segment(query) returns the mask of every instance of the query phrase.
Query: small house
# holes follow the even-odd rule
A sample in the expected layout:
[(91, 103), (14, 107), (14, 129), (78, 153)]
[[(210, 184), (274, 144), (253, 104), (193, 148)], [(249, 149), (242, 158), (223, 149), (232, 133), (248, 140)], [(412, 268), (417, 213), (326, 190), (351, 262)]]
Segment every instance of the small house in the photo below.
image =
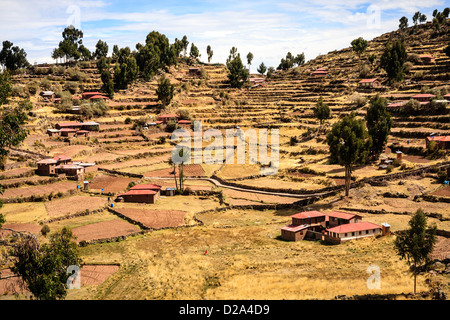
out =
[(436, 97), (435, 95), (426, 93), (427, 94), (417, 94), (411, 97), (411, 98), (416, 100), (420, 102), (430, 102), (431, 99)]
[(73, 137), (75, 136), (77, 131), (76, 129), (64, 128), (60, 130), (60, 133), (62, 137)]
[(299, 241), (304, 239), (308, 230), (308, 225), (298, 225), (292, 224), (281, 228), (281, 238), (285, 240), (292, 241)]
[(333, 211), (327, 214), (328, 218), (328, 225), (329, 227), (333, 227), (338, 226), (343, 224), (356, 223), (362, 220), (361, 216), (356, 214), (348, 213), (337, 211)]
[(430, 136), (426, 137), (426, 146), (428, 149), (430, 143), (433, 141), (437, 144), (439, 148), (448, 150), (449, 148), (450, 150), (450, 136)]
[(94, 95), (89, 97), (89, 100), (102, 100), (107, 101), (109, 98), (100, 94), (101, 95)]
[(88, 137), (89, 135), (89, 131), (85, 130), (79, 130), (76, 132), (76, 136), (79, 137)]
[(154, 184), (138, 184), (140, 185), (136, 185), (130, 188), (130, 191), (143, 190), (151, 190), (156, 192), (155, 197), (154, 195), (155, 200), (154, 198), (155, 201), (159, 199), (161, 190), (161, 186)]
[(450, 101), (450, 93), (445, 95), (444, 94), (443, 98), (448, 101)]
[(42, 91), (41, 90), (40, 95), (44, 100), (44, 101), (48, 102), (51, 101), (53, 102), (55, 98), (55, 93), (52, 91)]
[(44, 159), (42, 160), (41, 160), (36, 163), (38, 167), (36, 171), (37, 176), (38, 175), (45, 176), (51, 176), (56, 174), (56, 170), (55, 169), (57, 165), (57, 161), (53, 159)]
[(328, 71), (324, 68), (319, 68), (309, 74), (313, 77), (320, 78), (326, 77), (328, 75)]
[(82, 122), (80, 128), (81, 130), (94, 131), (99, 131), (99, 128), (100, 124), (96, 122), (91, 121), (89, 122)]
[(353, 240), (370, 236), (376, 236), (382, 234), (382, 227), (376, 224), (369, 222), (362, 222), (352, 223), (340, 225), (335, 227), (326, 229), (325, 239), (332, 243), (341, 243), (346, 241)]
[(78, 122), (69, 122), (65, 123), (57, 123), (55, 126), (56, 129), (71, 129), (80, 130), (82, 124)]
[(399, 112), (402, 108), (407, 102), (408, 101), (401, 101), (393, 102), (388, 104), (386, 107), (388, 111), (393, 112)]
[(154, 190), (129, 190), (128, 192), (118, 195), (117, 199), (115, 200), (119, 200), (119, 198), (125, 202), (143, 203), (147, 203), (151, 204), (155, 203), (158, 197), (159, 192)]
[(435, 58), (431, 55), (420, 55), (419, 57), (423, 64), (431, 64), (435, 62)]
[(381, 82), (376, 78), (372, 78), (374, 79), (363, 79), (359, 81), (358, 86), (361, 88), (380, 88), (381, 86)]
[(60, 130), (56, 129), (47, 129), (47, 133), (50, 137), (53, 136), (60, 136), (61, 134)]
[(78, 165), (72, 164), (62, 164), (55, 167), (56, 173), (56, 174), (60, 175), (61, 174), (65, 174), (66, 176), (75, 178), (80, 179), (83, 177), (84, 173), (84, 167)]
[(89, 99), (94, 96), (102, 95), (102, 93), (98, 92), (84, 92), (83, 94), (82, 92), (82, 97), (80, 98), (85, 99)]
[(175, 188), (171, 187), (166, 187), (165, 189), (165, 193), (163, 193), (167, 196), (174, 196), (175, 194)]
[(178, 118), (178, 115), (174, 114), (163, 114), (159, 116), (158, 115), (158, 120), (164, 122), (162, 123), (167, 123), (173, 120), (173, 121), (177, 122)]
[(178, 123), (181, 127), (190, 127), (190, 126), (192, 122), (189, 120), (179, 120)]

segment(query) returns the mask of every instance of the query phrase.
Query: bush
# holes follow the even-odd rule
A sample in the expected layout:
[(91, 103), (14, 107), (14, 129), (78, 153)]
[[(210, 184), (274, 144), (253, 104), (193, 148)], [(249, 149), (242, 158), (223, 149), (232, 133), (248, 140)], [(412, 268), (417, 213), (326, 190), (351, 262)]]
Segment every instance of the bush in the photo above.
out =
[(131, 124), (132, 121), (130, 117), (127, 117), (125, 120), (125, 124)]
[(41, 229), (40, 231), (43, 236), (46, 236), (50, 231), (50, 229), (48, 225), (44, 225)]

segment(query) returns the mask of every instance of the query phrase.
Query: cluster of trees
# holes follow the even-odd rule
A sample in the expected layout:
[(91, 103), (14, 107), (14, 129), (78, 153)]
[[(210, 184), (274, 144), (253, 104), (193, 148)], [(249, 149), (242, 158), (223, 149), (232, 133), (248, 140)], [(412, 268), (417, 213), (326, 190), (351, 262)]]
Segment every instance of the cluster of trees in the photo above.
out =
[(365, 119), (365, 124), (362, 118), (357, 118), (356, 113), (353, 112), (334, 124), (330, 132), (328, 132), (326, 139), (330, 149), (330, 159), (332, 163), (337, 163), (345, 167), (345, 193), (347, 197), (349, 193), (352, 172), (355, 166), (364, 165), (368, 160), (377, 158), (381, 153), (385, 145), (392, 126), (392, 120), (390, 115), (386, 108), (387, 104), (387, 100), (377, 95), (370, 100), (370, 104)]
[(0, 52), (0, 64), (2, 68), (12, 72), (18, 69), (24, 68), (30, 66), (30, 65), (26, 58), (27, 55), (24, 49), (17, 47), (19, 46), (14, 46), (12, 42), (8, 41), (3, 41), (2, 45), (2, 49)]
[(300, 66), (304, 64), (305, 62), (305, 57), (304, 53), (298, 54), (295, 56), (290, 52), (286, 53), (286, 57), (281, 59), (280, 63), (277, 68), (277, 70), (287, 70), (296, 66)]
[(244, 65), (241, 59), (240, 55), (237, 50), (234, 46), (230, 50), (229, 57), (227, 58), (226, 65), (228, 69), (228, 77), (231, 87), (236, 88), (242, 88), (249, 77), (249, 71)]

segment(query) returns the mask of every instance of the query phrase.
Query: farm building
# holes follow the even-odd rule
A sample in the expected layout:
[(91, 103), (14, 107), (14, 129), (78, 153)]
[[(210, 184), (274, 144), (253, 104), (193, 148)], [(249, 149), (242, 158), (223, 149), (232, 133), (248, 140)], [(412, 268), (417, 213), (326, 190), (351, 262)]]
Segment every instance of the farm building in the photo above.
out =
[(317, 69), (310, 74), (312, 77), (316, 77), (320, 78), (325, 77), (328, 75), (328, 71), (324, 68), (319, 68)]
[(380, 88), (381, 86), (381, 82), (376, 78), (372, 78), (374, 79), (363, 79), (359, 81), (358, 86), (361, 88)]
[(45, 101), (54, 101), (55, 97), (55, 93), (52, 91), (42, 91), (41, 90), (40, 95), (44, 100)]
[(346, 241), (368, 236), (373, 236), (381, 234), (387, 234), (389, 230), (387, 223), (384, 228), (373, 223), (362, 221), (361, 215), (337, 211), (332, 211), (329, 213), (323, 213), (319, 211), (307, 211), (295, 214), (291, 216), (292, 220), (291, 224), (281, 228), (281, 238), (290, 241), (297, 241), (305, 239), (314, 239), (325, 240), (334, 243), (339, 243)]
[(422, 63), (427, 64), (431, 64), (435, 62), (435, 58), (431, 55), (420, 55), (419, 57), (422, 62)]
[(71, 158), (71, 157), (64, 155), (58, 155), (60, 156), (56, 156), (51, 159), (56, 160), (58, 165), (62, 164), (66, 164), (70, 163), (72, 159)]
[(335, 211), (333, 211), (327, 214), (329, 219), (328, 222), (328, 226), (331, 227), (338, 226), (343, 224), (356, 223), (361, 220), (362, 220), (362, 217), (356, 214), (347, 213), (343, 212)]
[(189, 120), (179, 120), (178, 123), (181, 127), (190, 127), (190, 126), (192, 122)]
[(260, 86), (264, 86), (266, 85), (266, 81), (265, 78), (249, 78), (249, 83), (250, 81), (251, 88), (259, 87)]
[(178, 118), (178, 115), (174, 114), (164, 114), (159, 116), (158, 115), (158, 120), (164, 122), (162, 123), (167, 123), (172, 120), (176, 122)]
[(102, 95), (102, 93), (98, 92), (86, 92), (82, 93), (82, 99), (89, 99), (94, 96)]
[(56, 129), (47, 129), (47, 134), (50, 136), (60, 136), (61, 134), (60, 130)]
[(450, 149), (450, 136), (430, 136), (426, 137), (426, 147), (428, 148), (430, 142), (435, 141), (438, 146), (442, 149)]
[(190, 67), (188, 71), (189, 75), (194, 76), (200, 76), (201, 74), (201, 72), (199, 68), (194, 67)]
[(77, 130), (76, 129), (66, 128), (62, 128), (64, 129), (60, 129), (60, 133), (62, 137), (74, 137), (76, 134)]
[(109, 98), (100, 94), (98, 95), (94, 95), (89, 97), (89, 100), (102, 100), (107, 101)]
[(341, 243), (347, 241), (370, 236), (382, 235), (382, 227), (376, 224), (364, 221), (365, 222), (359, 222), (340, 225), (335, 227), (326, 229), (325, 240), (332, 243)]
[(84, 174), (84, 167), (78, 165), (72, 164), (63, 164), (55, 167), (56, 173), (57, 175), (64, 174), (70, 177), (75, 177), (78, 179), (82, 179)]
[(89, 131), (85, 130), (80, 130), (76, 132), (76, 135), (77, 137), (80, 136), (88, 137), (89, 133)]
[(53, 159), (44, 159), (40, 161), (39, 161), (36, 163), (38, 167), (35, 174), (43, 176), (48, 176), (55, 175), (56, 173), (55, 167), (57, 166), (57, 161)]
[(443, 98), (448, 101), (450, 101), (450, 94), (446, 94), (446, 96), (445, 94)]
[(128, 192), (121, 194), (119, 194), (115, 201), (119, 201), (123, 200), (125, 202), (145, 203), (154, 204), (159, 197), (159, 191), (153, 190), (129, 190)]
[(407, 102), (408, 101), (401, 100), (403, 101), (392, 102), (394, 103), (389, 103), (386, 108), (390, 111), (393, 112), (399, 112), (402, 108)]
[(436, 97), (435, 95), (431, 94), (417, 94), (411, 97), (411, 98), (416, 100), (420, 102), (429, 102), (432, 98)]
[(82, 124), (78, 122), (69, 122), (65, 123), (57, 123), (55, 126), (55, 128), (60, 130), (63, 129), (69, 129), (80, 130)]

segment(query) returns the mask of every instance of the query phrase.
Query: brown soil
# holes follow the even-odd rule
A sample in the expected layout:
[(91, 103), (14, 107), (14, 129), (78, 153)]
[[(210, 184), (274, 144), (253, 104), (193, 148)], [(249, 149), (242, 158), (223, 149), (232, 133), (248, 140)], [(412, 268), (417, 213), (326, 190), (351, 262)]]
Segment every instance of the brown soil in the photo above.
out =
[(431, 161), (421, 156), (409, 155), (407, 155), (402, 157), (403, 159), (409, 161), (409, 162), (418, 163), (428, 163)]
[(72, 229), (73, 234), (78, 242), (83, 241), (83, 240), (88, 241), (100, 239), (104, 239), (128, 235), (140, 231), (138, 227), (127, 222), (123, 220), (116, 219), (114, 220), (106, 221), (90, 224), (84, 226), (78, 227)]
[[(292, 203), (300, 200), (297, 198), (285, 197), (281, 196), (261, 194), (257, 193), (245, 192), (238, 191), (236, 190), (228, 189), (223, 191), (223, 194), (227, 197), (233, 198), (234, 199), (232, 204), (236, 205), (239, 201), (240, 204), (244, 199), (250, 201), (256, 201), (261, 204), (274, 203)], [(247, 204), (246, 202), (241, 204)]]
[(118, 177), (102, 174), (98, 174), (89, 184), (89, 189), (97, 190), (104, 189), (104, 192), (113, 192), (111, 193), (121, 192), (125, 190), (130, 182), (139, 180), (135, 178)]
[(439, 260), (445, 259), (449, 254), (450, 256), (450, 238), (447, 238), (439, 236), (438, 235), (436, 244), (432, 254), (432, 259), (441, 259)]
[(61, 192), (65, 193), (70, 190), (76, 190), (76, 182), (59, 182), (53, 184), (41, 186), (25, 187), (22, 188), (6, 189), (1, 197), (2, 198), (9, 198), (28, 197), (33, 195), (36, 196), (41, 196), (48, 195), (53, 192), (55, 194)]
[[(205, 172), (201, 165), (197, 164), (192, 164), (190, 165), (185, 165), (183, 171), (185, 177), (194, 176), (204, 176)], [(163, 169), (151, 171), (144, 173), (145, 176), (154, 177), (173, 177), (173, 173), (172, 175), (173, 169), (171, 168), (166, 168), (168, 169)], [(179, 174), (179, 172), (177, 168), (177, 177)]]
[(436, 196), (445, 197), (450, 197), (450, 186), (446, 186), (446, 187), (441, 188), (438, 190), (432, 193), (432, 195)]
[[(6, 228), (16, 230), (14, 231), (29, 232), (34, 234), (38, 234), (42, 228), (43, 227), (37, 224), (27, 223), (7, 223), (2, 226), (2, 228)], [(11, 234), (11, 231), (7, 230), (1, 230), (0, 228), (0, 238)]]
[(29, 168), (25, 167), (26, 168), (19, 168), (5, 171), (0, 173), (0, 175), (7, 179), (9, 178), (16, 177), (20, 175), (25, 174), (29, 172), (34, 172), (34, 169)]
[(122, 208), (117, 211), (132, 219), (141, 223), (150, 228), (154, 228), (156, 229), (166, 227), (176, 227), (184, 224), (184, 218), (187, 213), (183, 211), (171, 210), (169, 211), (159, 210), (139, 209), (131, 208)]
[(107, 199), (103, 197), (95, 197), (77, 196), (67, 198), (54, 200), (50, 202), (45, 202), (45, 206), (49, 216), (52, 217), (56, 217), (81, 212), (86, 210), (90, 210), (90, 211), (99, 209), (105, 205), (107, 201)]

